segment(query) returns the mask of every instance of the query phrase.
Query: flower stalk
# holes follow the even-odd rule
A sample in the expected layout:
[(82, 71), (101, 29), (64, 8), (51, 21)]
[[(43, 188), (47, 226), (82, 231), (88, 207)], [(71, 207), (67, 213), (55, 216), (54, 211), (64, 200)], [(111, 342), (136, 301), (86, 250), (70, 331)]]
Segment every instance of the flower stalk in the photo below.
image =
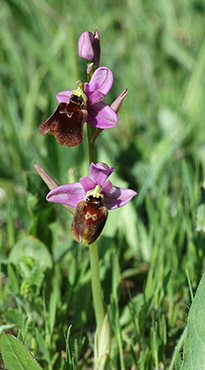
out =
[(99, 269), (99, 265), (98, 246), (96, 240), (94, 243), (89, 246), (90, 252), (90, 258), (91, 276), (91, 280), (93, 299), (94, 309), (97, 325), (97, 331), (98, 343), (100, 336), (105, 316), (104, 303), (103, 305), (101, 286)]
[[(111, 332), (108, 314), (105, 311), (104, 305), (102, 297), (102, 291), (100, 277), (98, 246), (97, 241), (96, 241), (89, 246), (90, 256), (91, 279), (91, 283), (93, 300), (94, 310), (96, 321), (95, 347), (94, 351), (95, 369), (99, 369), (100, 365), (102, 369), (106, 369), (107, 357), (109, 356), (111, 343), (110, 330)], [(89, 155), (89, 159), (90, 163), (95, 161), (95, 156), (94, 149), (95, 139), (93, 139), (97, 130), (92, 127), (88, 127), (88, 137)]]
[(96, 129), (91, 126), (87, 125), (88, 144), (89, 154), (89, 163), (91, 164), (93, 161), (95, 164), (95, 157), (94, 148), (95, 140), (93, 140), (93, 138), (95, 135)]
[[(91, 279), (92, 294), (93, 298), (94, 311), (96, 319), (96, 341), (95, 356), (96, 361), (98, 357), (98, 345), (100, 342), (100, 337), (105, 317), (105, 313), (102, 295), (101, 283), (100, 279), (99, 260), (98, 247), (97, 240), (89, 246), (90, 256)], [(93, 127), (88, 126), (87, 124), (88, 139), (89, 155), (89, 159), (90, 163), (95, 161), (94, 145), (95, 141), (91, 142), (94, 132)]]

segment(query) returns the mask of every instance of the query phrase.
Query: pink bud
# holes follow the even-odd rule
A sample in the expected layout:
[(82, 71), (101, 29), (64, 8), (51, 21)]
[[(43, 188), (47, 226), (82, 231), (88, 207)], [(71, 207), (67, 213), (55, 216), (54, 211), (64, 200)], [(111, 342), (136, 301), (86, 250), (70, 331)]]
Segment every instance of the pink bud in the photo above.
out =
[(80, 57), (85, 60), (89, 62), (91, 62), (95, 61), (94, 66), (95, 64), (95, 69), (98, 68), (100, 55), (100, 38), (99, 33), (96, 29), (93, 35), (91, 32), (87, 31), (83, 32), (80, 36), (78, 43), (78, 52)]
[(94, 40), (94, 36), (91, 32), (87, 31), (84, 31), (80, 36), (78, 43), (78, 50), (79, 56), (83, 59), (87, 61), (92, 61), (95, 59)]

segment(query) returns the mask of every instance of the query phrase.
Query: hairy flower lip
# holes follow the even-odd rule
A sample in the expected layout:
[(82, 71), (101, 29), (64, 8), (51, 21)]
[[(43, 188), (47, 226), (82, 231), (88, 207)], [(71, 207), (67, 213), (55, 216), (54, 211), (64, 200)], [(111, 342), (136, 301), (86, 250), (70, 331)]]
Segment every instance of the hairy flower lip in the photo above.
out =
[(60, 103), (55, 111), (46, 121), (42, 122), (39, 126), (39, 130), (42, 136), (46, 135), (48, 133), (54, 135), (57, 141), (61, 145), (65, 145), (71, 147), (78, 145), (82, 142), (83, 138), (83, 125), (87, 119), (88, 113), (86, 109), (84, 109), (84, 103), (81, 97), (72, 95), (69, 103), (63, 102)]
[(113, 167), (109, 168), (108, 164), (100, 163), (95, 164), (92, 162), (90, 166), (90, 177), (85, 176), (81, 178), (79, 183), (74, 183), (62, 185), (54, 189), (49, 192), (46, 199), (50, 202), (57, 203), (73, 207), (76, 207), (81, 200), (85, 200), (87, 196), (87, 192), (93, 189), (98, 185), (102, 185), (102, 194), (104, 195), (103, 202), (104, 206), (109, 210), (112, 210), (125, 205), (137, 194), (134, 190), (117, 187), (112, 185), (111, 181), (107, 179), (115, 169)]

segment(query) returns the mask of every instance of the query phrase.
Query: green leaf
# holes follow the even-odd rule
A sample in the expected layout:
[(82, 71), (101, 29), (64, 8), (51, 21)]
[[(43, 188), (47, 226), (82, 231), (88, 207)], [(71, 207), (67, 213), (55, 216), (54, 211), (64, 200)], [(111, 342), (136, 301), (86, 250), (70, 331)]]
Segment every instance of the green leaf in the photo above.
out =
[(19, 283), (17, 277), (13, 268), (11, 264), (8, 264), (8, 275), (10, 283), (12, 290), (12, 291), (14, 294), (18, 294), (19, 292)]
[(111, 332), (109, 319), (108, 314), (106, 314), (104, 319), (102, 328), (101, 333), (99, 339), (99, 344), (97, 341), (97, 336), (95, 345), (97, 345), (97, 351), (95, 348), (95, 353), (99, 354), (98, 355), (98, 359), (97, 357), (95, 364), (95, 369), (102, 370), (108, 369), (108, 365), (110, 361), (109, 357), (111, 344)]
[(44, 338), (43, 337), (38, 329), (39, 328), (35, 328), (36, 335), (36, 339), (40, 349), (44, 356), (48, 364), (51, 365), (51, 361), (48, 349), (47, 349)]
[(46, 247), (41, 241), (31, 235), (20, 240), (13, 248), (10, 254), (10, 261), (15, 265), (19, 263), (22, 259), (22, 258), (26, 256), (31, 258), (34, 260), (38, 261), (39, 265), (42, 269), (43, 271), (47, 268), (51, 268), (52, 266), (52, 260), (50, 255)]
[(31, 353), (24, 345), (24, 344), (12, 335), (4, 333), (0, 335), (0, 346), (4, 364), (7, 370), (40, 370), (41, 368)]
[(176, 349), (175, 360), (175, 370), (180, 370), (182, 362), (181, 357), (181, 355), (178, 349)]
[(200, 203), (198, 207), (197, 214), (197, 226), (196, 230), (205, 232), (205, 183), (201, 188), (201, 199)]
[(205, 303), (205, 273), (201, 280), (194, 299), (190, 309), (188, 320), (187, 330), (187, 334), (184, 347), (184, 357), (182, 366), (180, 370), (205, 370), (205, 309), (204, 311)]
[(4, 325), (0, 325), (0, 334), (1, 334), (6, 330), (12, 329), (12, 328), (16, 326), (16, 324), (6, 324)]
[(4, 313), (4, 318), (7, 323), (15, 324), (16, 325), (20, 328), (21, 328), (25, 319), (25, 314), (18, 311), (17, 310), (10, 307), (8, 307), (8, 308)]
[(72, 328), (71, 324), (68, 328), (66, 338), (66, 358), (64, 364), (63, 370), (74, 370), (74, 368), (75, 368), (73, 355), (70, 341), (71, 331), (71, 326)]
[(202, 205), (199, 205), (197, 212), (197, 226), (196, 230), (198, 231), (202, 231), (205, 232), (205, 204), (200, 204)]
[(49, 316), (48, 321), (49, 319), (49, 324), (50, 334), (52, 335), (55, 323), (56, 316), (56, 312), (58, 300), (58, 292), (56, 288), (55, 287), (51, 293), (49, 307)]

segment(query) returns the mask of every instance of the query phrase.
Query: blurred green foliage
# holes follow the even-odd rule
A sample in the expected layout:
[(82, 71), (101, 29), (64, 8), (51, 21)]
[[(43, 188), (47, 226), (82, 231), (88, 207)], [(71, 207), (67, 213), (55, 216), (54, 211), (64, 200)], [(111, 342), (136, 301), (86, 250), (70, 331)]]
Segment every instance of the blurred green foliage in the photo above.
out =
[[(13, 333), (27, 345), (44, 369), (89, 369), (92, 362), (92, 344), (95, 327), (90, 284), (88, 249), (72, 241), (70, 235), (71, 216), (60, 206), (46, 204), (45, 197), (48, 190), (33, 169), (33, 161), (37, 162), (60, 184), (76, 181), (88, 172), (86, 132), (84, 142), (76, 148), (60, 147), (52, 136), (41, 137), (37, 126), (53, 112), (57, 104), (55, 96), (58, 91), (75, 88), (75, 82), (80, 79), (85, 80), (86, 63), (77, 56), (77, 40), (82, 31), (98, 29), (101, 37), (101, 64), (113, 70), (115, 81), (105, 103), (111, 104), (124, 88), (130, 90), (119, 112), (119, 123), (115, 128), (103, 131), (97, 140), (97, 161), (103, 161), (116, 168), (112, 178), (114, 185), (131, 187), (139, 193), (128, 206), (109, 214), (105, 230), (99, 241), (99, 248), (104, 299), (108, 306), (113, 336), (111, 357), (114, 369), (167, 369), (174, 349), (186, 324), (191, 295), (186, 275), (187, 269), (194, 292), (204, 271), (204, 230), (196, 224), (200, 214), (200, 225), (204, 225), (199, 207), (201, 199), (200, 189), (205, 178), (205, 137), (204, 122), (205, 112), (204, 95), (205, 73), (204, 4), (202, 0), (157, 1), (116, 0), (106, 1), (2, 0), (0, 10), (0, 73), (1, 77), (0, 102), (0, 257), (1, 269), (0, 282), (0, 329)], [(46, 260), (42, 268), (41, 259)]]

